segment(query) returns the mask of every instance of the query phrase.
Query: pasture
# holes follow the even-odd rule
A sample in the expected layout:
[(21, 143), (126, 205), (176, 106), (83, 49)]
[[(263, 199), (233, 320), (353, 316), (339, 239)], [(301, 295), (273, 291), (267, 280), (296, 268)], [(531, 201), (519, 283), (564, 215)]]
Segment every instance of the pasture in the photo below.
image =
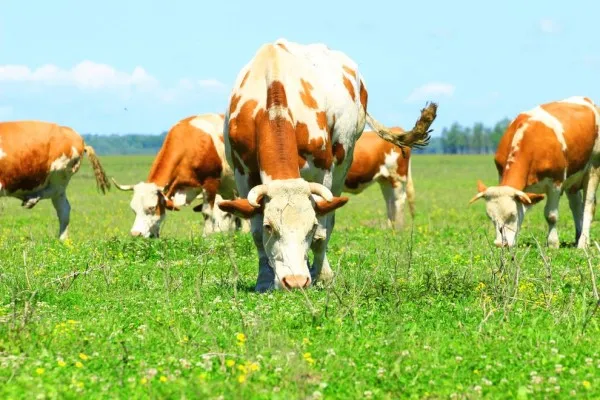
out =
[[(69, 243), (57, 241), (57, 221), (50, 201), (42, 201), (32, 210), (22, 210), (17, 199), (0, 199), (0, 398), (244, 398), (345, 398), (525, 398), (600, 397), (600, 329), (591, 271), (599, 276), (600, 253), (594, 245), (587, 253), (573, 248), (574, 229), (566, 198), (561, 199), (559, 233), (564, 246), (557, 250), (545, 249), (546, 226), (541, 203), (527, 215), (516, 250), (496, 249), (483, 202), (466, 206), (476, 191), (476, 179), (492, 185), (497, 179), (491, 156), (413, 156), (417, 216), (412, 229), (409, 214), (405, 231), (396, 233), (385, 229), (385, 207), (376, 184), (338, 210), (328, 255), (336, 276), (332, 287), (284, 293), (254, 294), (258, 258), (249, 234), (222, 234), (201, 238), (202, 216), (188, 208), (168, 214), (158, 241), (128, 238), (134, 216), (129, 207), (130, 195), (113, 188), (105, 197), (97, 192), (88, 159), (67, 189), (72, 208)], [(124, 184), (144, 180), (153, 157), (100, 157), (108, 174)], [(600, 226), (592, 224), (592, 240), (600, 240)]]

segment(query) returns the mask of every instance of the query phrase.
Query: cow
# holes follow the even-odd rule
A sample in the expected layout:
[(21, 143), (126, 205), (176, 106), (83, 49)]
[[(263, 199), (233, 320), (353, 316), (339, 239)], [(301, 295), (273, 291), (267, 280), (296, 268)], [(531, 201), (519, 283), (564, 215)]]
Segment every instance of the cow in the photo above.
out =
[(72, 177), (80, 168), (83, 155), (87, 154), (95, 175), (97, 186), (104, 194), (110, 189), (110, 183), (102, 166), (92, 147), (85, 144), (84, 139), (72, 128), (51, 122), (32, 120), (20, 120), (16, 121), (0, 122), (0, 196), (18, 198), (25, 209), (32, 209), (40, 200), (51, 199), (57, 214), (59, 225), (58, 239), (62, 241), (67, 241), (71, 207), (67, 197), (66, 189)]
[(135, 237), (156, 238), (160, 237), (160, 227), (166, 216), (166, 210), (179, 211), (180, 207), (189, 205), (197, 198), (202, 199), (202, 204), (192, 208), (196, 212), (202, 212), (204, 220), (203, 236), (218, 232), (230, 231), (239, 227), (243, 230), (249, 231), (249, 225), (235, 216), (215, 209), (215, 202), (235, 197), (236, 189), (232, 170), (224, 156), (223, 132), (224, 114), (207, 113), (186, 117), (171, 127), (165, 138), (162, 146), (154, 160), (146, 180), (133, 185), (121, 185), (113, 178), (113, 182), (118, 189), (125, 191), (134, 191), (130, 205), (135, 214), (135, 218), (130, 234)]
[[(408, 201), (410, 215), (414, 219), (415, 211), (415, 193), (411, 173), (411, 151), (409, 147), (403, 151), (397, 146), (381, 138), (375, 131), (364, 131), (355, 144), (353, 161), (346, 177), (343, 191), (348, 193), (359, 194), (374, 183), (378, 182), (385, 201), (388, 219), (388, 227), (395, 229), (402, 229), (404, 225), (404, 204)], [(389, 129), (393, 132), (403, 133), (402, 129), (398, 127), (393, 127)]]
[(494, 224), (496, 233), (495, 246), (514, 246), (526, 212), (535, 204), (547, 197), (544, 213), (548, 225), (547, 246), (554, 248), (560, 247), (557, 226), (559, 201), (562, 193), (566, 192), (574, 222), (577, 248), (586, 248), (589, 244), (589, 234), (595, 206), (595, 194), (600, 177), (600, 115), (598, 107), (588, 97), (575, 96), (543, 104), (528, 111), (520, 113), (509, 125), (499, 143), (495, 157), (495, 163), (499, 176), (499, 185), (487, 187), (480, 179), (477, 183), (478, 193), (470, 200), (470, 204), (481, 198), (486, 201), (486, 213)]
[[(436, 115), (437, 104), (432, 103), (424, 109), (414, 129), (403, 133), (392, 133), (367, 112), (367, 88), (355, 62), (342, 52), (331, 49), (320, 43), (306, 45), (282, 39), (263, 44), (248, 63), (239, 72), (231, 92), (225, 119), (224, 133), (226, 156), (233, 168), (240, 198), (221, 202), (220, 209), (251, 220), (251, 231), (258, 254), (259, 268), (255, 290), (259, 292), (270, 290), (305, 288), (319, 279), (326, 283), (333, 277), (326, 255), (327, 246), (335, 221), (335, 210), (345, 204), (349, 198), (340, 196), (348, 170), (352, 162), (354, 147), (367, 122), (385, 139), (403, 147), (426, 146), (429, 140), (429, 128)], [(314, 256), (312, 268), (308, 264), (309, 248)]]

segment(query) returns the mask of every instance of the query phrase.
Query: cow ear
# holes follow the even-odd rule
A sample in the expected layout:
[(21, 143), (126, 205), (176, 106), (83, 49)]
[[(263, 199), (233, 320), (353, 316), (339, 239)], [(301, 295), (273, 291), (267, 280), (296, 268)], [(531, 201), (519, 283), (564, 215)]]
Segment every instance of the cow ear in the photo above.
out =
[(544, 194), (528, 193), (526, 193), (526, 194), (530, 201), (531, 199), (531, 203), (528, 202), (527, 199), (522, 196), (517, 195), (516, 198), (522, 203), (527, 206), (531, 206), (541, 201), (545, 198)]
[(480, 180), (478, 180), (477, 183), (477, 188), (479, 193), (484, 192), (487, 190), (487, 186)]
[(329, 213), (344, 205), (348, 202), (349, 198), (344, 196), (339, 197), (333, 197), (331, 202), (324, 200), (315, 201), (315, 206), (314, 206), (316, 214), (321, 216)]
[(250, 218), (259, 213), (263, 211), (263, 206), (256, 208), (249, 203), (247, 199), (238, 198), (234, 200), (226, 200), (219, 202), (218, 206), (222, 211), (230, 213), (235, 215), (241, 218)]

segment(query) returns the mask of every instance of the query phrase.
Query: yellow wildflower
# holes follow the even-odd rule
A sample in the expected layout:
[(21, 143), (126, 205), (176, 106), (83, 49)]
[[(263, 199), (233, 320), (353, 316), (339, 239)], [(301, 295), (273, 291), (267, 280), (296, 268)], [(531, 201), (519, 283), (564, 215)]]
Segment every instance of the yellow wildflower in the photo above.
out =
[(235, 365), (235, 361), (230, 359), (226, 360), (226, 366), (229, 367), (233, 367)]
[(88, 357), (87, 355), (83, 353), (79, 353), (79, 358), (84, 361), (86, 361), (89, 359), (89, 355)]
[(83, 364), (79, 361), (78, 360), (75, 364), (76, 367), (79, 368), (83, 368)]
[(168, 378), (163, 375), (161, 375), (159, 379), (161, 383), (162, 382), (167, 382)]
[(36, 373), (36, 374), (40, 375), (44, 374), (45, 370), (44, 368), (38, 367), (38, 369), (37, 367), (35, 371)]
[(206, 380), (207, 374), (205, 373), (200, 373), (198, 377), (198, 378), (200, 382), (204, 382)]
[(60, 367), (64, 367), (66, 366), (66, 362), (62, 359), (58, 359), (60, 360), (57, 360), (57, 365)]
[(247, 367), (244, 365), (238, 365), (237, 368), (241, 373), (246, 374), (247, 372)]
[(312, 357), (310, 352), (307, 352), (303, 354), (303, 357), (307, 363), (311, 364), (311, 365), (315, 363), (315, 361)]
[(238, 378), (238, 382), (241, 384), (245, 382), (246, 380), (246, 376), (244, 375), (239, 375)]
[(584, 388), (589, 390), (591, 387), (591, 383), (589, 381), (585, 380), (582, 383), (584, 387)]
[(246, 340), (247, 339), (245, 334), (243, 333), (237, 333), (236, 336), (236, 340), (237, 338), (238, 342), (244, 343)]
[(259, 364), (255, 362), (251, 362), (248, 367), (251, 372), (255, 372), (259, 370), (260, 368)]
[(143, 385), (147, 384), (148, 381), (147, 378), (144, 377), (140, 379), (140, 383)]

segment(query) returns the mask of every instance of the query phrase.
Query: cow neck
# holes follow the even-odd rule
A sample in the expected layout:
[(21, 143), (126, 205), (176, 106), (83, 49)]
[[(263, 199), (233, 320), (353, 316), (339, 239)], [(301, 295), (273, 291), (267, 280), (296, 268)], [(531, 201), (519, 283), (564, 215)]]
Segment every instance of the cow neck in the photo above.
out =
[(267, 110), (260, 119), (257, 134), (258, 163), (261, 171), (272, 179), (291, 179), (300, 178), (296, 132), (292, 123), (288, 108), (287, 99), (284, 87), (279, 81), (275, 81), (270, 86), (267, 92)]
[(528, 181), (529, 171), (529, 163), (524, 162), (520, 159), (518, 159), (505, 168), (500, 184), (502, 186), (509, 186), (518, 190), (524, 190), (529, 183)]
[(152, 166), (147, 178), (147, 183), (153, 183), (160, 187), (164, 187), (169, 184), (172, 178), (174, 170), (176, 169), (177, 161), (175, 157), (166, 155), (164, 151), (161, 151), (157, 156)]

